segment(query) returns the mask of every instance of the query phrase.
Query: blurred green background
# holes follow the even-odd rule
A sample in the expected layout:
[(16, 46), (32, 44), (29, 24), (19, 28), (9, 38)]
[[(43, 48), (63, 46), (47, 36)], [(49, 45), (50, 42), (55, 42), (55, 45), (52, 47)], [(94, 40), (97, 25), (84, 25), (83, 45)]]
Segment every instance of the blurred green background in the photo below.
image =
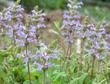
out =
[(30, 10), (36, 5), (40, 6), (39, 7), (39, 8), (44, 9), (48, 9), (52, 10), (57, 9), (64, 9), (66, 4), (66, 1), (68, 0), (21, 0), (21, 4), (28, 10)]

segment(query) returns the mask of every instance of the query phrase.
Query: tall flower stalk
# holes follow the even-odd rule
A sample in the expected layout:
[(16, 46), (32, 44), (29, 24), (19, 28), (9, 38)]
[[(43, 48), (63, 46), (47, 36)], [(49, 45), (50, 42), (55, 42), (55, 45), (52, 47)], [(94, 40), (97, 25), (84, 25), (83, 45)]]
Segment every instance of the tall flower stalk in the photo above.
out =
[(100, 24), (88, 24), (90, 25), (86, 25), (86, 29), (84, 33), (85, 42), (84, 43), (84, 48), (85, 52), (89, 54), (89, 56), (90, 54), (92, 59), (91, 62), (91, 71), (90, 76), (91, 74), (91, 79), (93, 80), (95, 72), (94, 71), (95, 67), (94, 69), (95, 65), (95, 62), (99, 60), (102, 60), (104, 56), (103, 57), (103, 53), (105, 53), (109, 51), (109, 48), (110, 46), (106, 39), (108, 35), (107, 34), (105, 30), (104, 25)]
[(70, 61), (72, 57), (71, 58), (73, 47), (73, 45), (77, 45), (75, 43), (77, 39), (80, 39), (80, 37), (78, 37), (79, 33), (83, 33), (80, 31), (82, 31), (83, 25), (81, 23), (80, 19), (81, 17), (77, 9), (81, 7), (82, 3), (80, 2), (78, 2), (74, 0), (68, 0), (68, 5), (67, 3), (68, 10), (65, 10), (64, 12), (64, 16), (63, 14), (64, 18), (62, 27), (61, 31), (62, 29), (62, 34), (65, 39), (65, 43), (67, 44), (67, 47), (65, 55), (65, 61), (63, 62), (67, 63), (67, 67), (68, 65), (68, 64)]

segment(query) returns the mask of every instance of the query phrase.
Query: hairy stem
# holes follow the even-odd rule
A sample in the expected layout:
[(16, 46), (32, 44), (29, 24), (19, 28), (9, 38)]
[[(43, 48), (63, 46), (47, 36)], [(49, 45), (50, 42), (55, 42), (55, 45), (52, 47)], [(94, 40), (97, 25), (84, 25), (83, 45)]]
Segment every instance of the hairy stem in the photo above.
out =
[(27, 65), (28, 69), (28, 72), (29, 84), (33, 84), (31, 83), (31, 79), (30, 68), (29, 62), (30, 60), (27, 53), (28, 53), (28, 43), (26, 38), (26, 45), (25, 43), (26, 49), (26, 57), (28, 57), (28, 61)]
[(81, 40), (80, 47), (81, 48), (80, 53), (79, 61), (80, 67), (79, 68), (82, 72), (83, 62), (83, 54), (84, 44), (83, 39), (79, 39)]
[(46, 70), (43, 70), (43, 79), (42, 84), (46, 84)]
[(30, 69), (29, 60), (27, 64), (28, 68), (28, 75), (30, 84), (33, 84), (31, 82), (31, 78)]
[(94, 70), (95, 60), (95, 55), (93, 56), (92, 65), (91, 75), (91, 79), (93, 79), (94, 74)]

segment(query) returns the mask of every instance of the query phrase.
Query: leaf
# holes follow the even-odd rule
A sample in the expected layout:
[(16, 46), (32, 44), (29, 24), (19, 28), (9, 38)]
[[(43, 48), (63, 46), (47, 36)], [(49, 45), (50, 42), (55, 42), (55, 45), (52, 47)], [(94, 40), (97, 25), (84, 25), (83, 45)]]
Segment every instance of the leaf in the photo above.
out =
[(5, 57), (9, 56), (9, 53), (5, 50), (0, 50), (0, 63), (1, 65)]
[(0, 78), (2, 78), (6, 76), (6, 73), (2, 71), (0, 71)]
[(54, 24), (58, 31), (60, 28), (60, 22), (58, 21), (54, 21)]
[(60, 72), (60, 73), (56, 71), (55, 73), (54, 71), (54, 74), (53, 81), (57, 81), (58, 79), (62, 77), (66, 77), (66, 73), (64, 72)]
[[(31, 81), (27, 80), (22, 83), (24, 84), (30, 84), (30, 82)], [(35, 81), (32, 81), (31, 80), (32, 84), (37, 84), (38, 83), (36, 79)]]
[(104, 79), (98, 84), (106, 84), (106, 79)]
[[(69, 84), (82, 84), (85, 79), (88, 75), (88, 73), (84, 73), (82, 76), (75, 78), (73, 78), (72, 82), (71, 80)], [(89, 84), (88, 82), (87, 84)]]

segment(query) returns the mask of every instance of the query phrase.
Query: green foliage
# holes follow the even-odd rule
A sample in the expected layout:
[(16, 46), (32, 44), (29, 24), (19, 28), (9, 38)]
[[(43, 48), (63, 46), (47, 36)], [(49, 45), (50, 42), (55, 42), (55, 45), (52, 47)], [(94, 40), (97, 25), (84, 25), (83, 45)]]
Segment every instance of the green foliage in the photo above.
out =
[(47, 9), (51, 10), (56, 9), (64, 9), (66, 4), (66, 0), (21, 0), (21, 3), (27, 11), (29, 11), (33, 9), (33, 6), (34, 8), (37, 4), (39, 7), (39, 8), (43, 9)]
[(94, 6), (87, 6), (82, 8), (81, 9), (82, 13), (83, 13), (91, 17), (96, 20), (110, 20), (110, 13), (108, 9), (106, 8), (101, 7), (101, 8), (97, 6), (92, 7)]
[(47, 9), (57, 9), (62, 8), (60, 9), (64, 8), (66, 1), (67, 0), (39, 0), (39, 4), (38, 4), (40, 8)]
[(86, 73), (82, 74), (80, 77), (76, 78), (72, 78), (74, 79), (70, 81), (70, 84), (80, 84), (84, 83), (87, 84), (91, 84), (88, 79), (85, 83), (85, 79), (89, 76), (87, 75), (89, 74)]
[(0, 50), (0, 63), (1, 65), (5, 57), (6, 57), (10, 54), (5, 50)]

